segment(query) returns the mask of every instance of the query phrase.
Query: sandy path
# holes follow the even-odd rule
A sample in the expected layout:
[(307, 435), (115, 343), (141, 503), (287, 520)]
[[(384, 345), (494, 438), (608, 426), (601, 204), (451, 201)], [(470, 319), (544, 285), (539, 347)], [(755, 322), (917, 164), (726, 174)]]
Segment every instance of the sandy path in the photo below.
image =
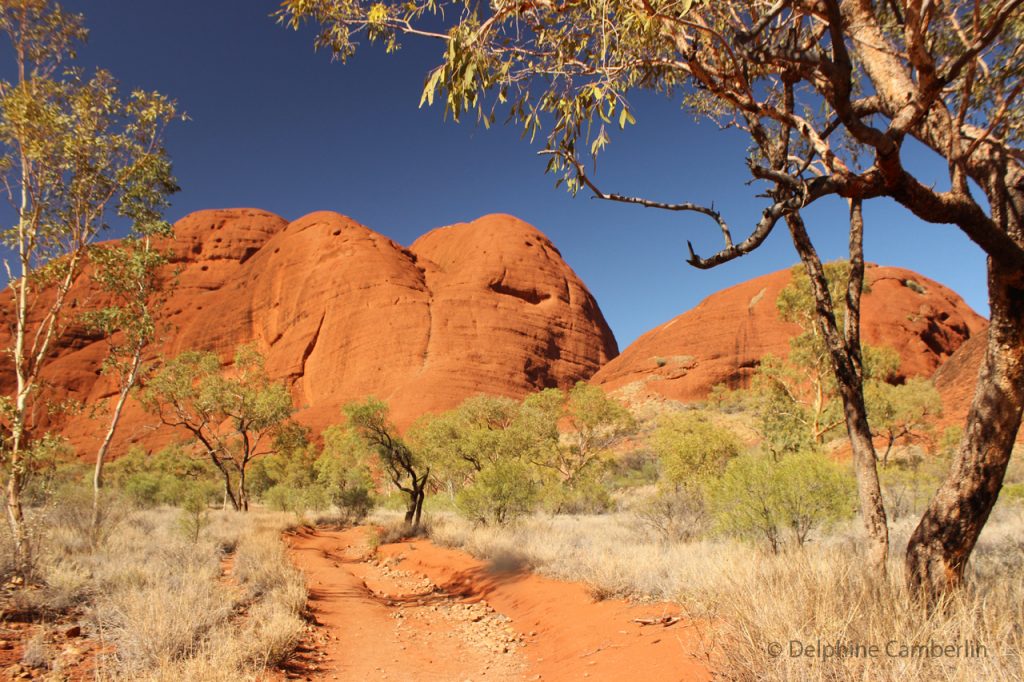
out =
[(313, 642), (307, 643), (295, 671), (301, 677), (322, 680), (439, 680), (458, 682), (465, 680), (522, 680), (523, 663), (512, 635), (502, 632), (502, 618), (491, 611), (467, 606), (436, 592), (434, 584), (420, 576), (410, 576), (372, 558), (367, 546), (365, 528), (334, 532), (302, 533), (289, 537), (292, 557), (306, 576), (310, 597), (310, 606), (319, 626), (313, 632)]
[(422, 540), (381, 546), (375, 556), (367, 547), (367, 529), (299, 533), (288, 538), (294, 561), (306, 573), (311, 607), (318, 622), (296, 672), (309, 679), (368, 680), (583, 680), (710, 680), (708, 669), (693, 657), (696, 635), (684, 622), (667, 627), (638, 625), (634, 620), (676, 612), (672, 605), (635, 606), (618, 600), (595, 602), (584, 585), (560, 582), (524, 572), (500, 572), (462, 552), (441, 548)]

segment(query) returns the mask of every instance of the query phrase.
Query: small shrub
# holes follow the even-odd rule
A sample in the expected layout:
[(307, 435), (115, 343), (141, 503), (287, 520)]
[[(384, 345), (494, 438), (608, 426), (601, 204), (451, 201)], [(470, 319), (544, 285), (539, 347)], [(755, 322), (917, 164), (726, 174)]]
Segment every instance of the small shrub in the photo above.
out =
[(610, 486), (615, 490), (645, 486), (655, 484), (660, 476), (658, 459), (654, 453), (644, 450), (636, 450), (628, 453), (611, 461), (609, 468)]
[(904, 286), (919, 294), (925, 294), (926, 290), (924, 286), (912, 279), (908, 279), (903, 281)]
[(665, 486), (658, 489), (654, 494), (637, 504), (633, 511), (639, 526), (663, 542), (688, 542), (701, 537), (707, 529), (708, 516), (703, 493), (698, 487)]
[(276, 484), (265, 491), (262, 496), (263, 501), (273, 509), (299, 514), (309, 511), (320, 511), (328, 506), (327, 494), (321, 487), (312, 484), (302, 487), (298, 487), (282, 484)]
[[(180, 531), (181, 511), (165, 509), (138, 512), (93, 565), (95, 586), (88, 610), (95, 630), (100, 631), (109, 650), (97, 657), (97, 679), (153, 680), (228, 680), (259, 679), (290, 654), (302, 634), (306, 594), (303, 576), (290, 564), (279, 537), (289, 517), (255, 510), (247, 514), (232, 512), (208, 512), (203, 507), (199, 513), (209, 522), (197, 542), (195, 534), (185, 537)], [(237, 545), (231, 580), (221, 578), (222, 548)], [(193, 511), (200, 507), (190, 502)]]
[(63, 437), (48, 432), (41, 438), (32, 443), (25, 455), (26, 473), (24, 481), (23, 500), (30, 506), (45, 506), (66, 487), (75, 485), (82, 479), (85, 468), (75, 457), (75, 451)]
[(478, 474), (475, 481), (456, 495), (456, 504), (461, 513), (469, 519), (485, 523), (504, 524), (531, 511), (536, 505), (538, 498), (538, 487), (533, 471), (529, 465), (521, 461), (514, 460), (491, 464)]
[(198, 543), (201, 532), (210, 522), (207, 500), (204, 494), (199, 489), (193, 489), (188, 496), (184, 499), (179, 520), (179, 527), (184, 536), (194, 544)]
[[(275, 596), (259, 603), (250, 613), (249, 627), (241, 639), (249, 650), (248, 660), (256, 669), (265, 669), (278, 666), (285, 662), (300, 642), (303, 634), (304, 622), (299, 616), (301, 609), (297, 611), (285, 600), (281, 600)], [(301, 594), (303, 608), (305, 604), (306, 594), (303, 586)]]
[(93, 521), (93, 510), (94, 494), (92, 489), (81, 485), (64, 487), (52, 497), (45, 513), (46, 521), (52, 535), (65, 554), (75, 554), (104, 545), (131, 513), (131, 504), (117, 492), (105, 489), (101, 491), (95, 525)]
[(150, 508), (162, 505), (178, 506), (198, 488), (213, 503), (223, 494), (222, 483), (210, 462), (193, 457), (179, 448), (173, 446), (151, 454), (137, 447), (111, 462), (106, 469), (108, 482), (139, 507)]
[(431, 522), (426, 516), (419, 526), (414, 529), (407, 525), (400, 519), (394, 519), (377, 527), (368, 537), (368, 543), (372, 551), (381, 545), (397, 543), (415, 537), (429, 537), (431, 533)]
[(921, 512), (933, 493), (937, 489), (948, 466), (948, 458), (942, 456), (916, 457), (896, 460), (879, 471), (883, 496), (890, 519), (894, 522), (907, 517), (915, 517)]
[(212, 566), (175, 562), (165, 567), (163, 575), (155, 576), (144, 586), (127, 586), (104, 599), (98, 613), (98, 618), (108, 638), (115, 646), (114, 657), (116, 667), (127, 679), (136, 679), (147, 671), (159, 670), (200, 653), (207, 634), (232, 614), (232, 604), (224, 599), (220, 588), (211, 578)]
[(839, 466), (816, 453), (801, 453), (786, 456), (779, 461), (759, 455), (747, 455), (736, 458), (727, 466), (723, 476), (709, 487), (718, 528), (726, 534), (749, 538), (758, 537), (766, 541), (774, 553), (778, 553), (787, 534), (801, 547), (813, 530), (831, 525), (835, 521), (850, 516), (853, 510), (853, 478)]
[(601, 514), (611, 511), (616, 505), (606, 482), (604, 473), (595, 469), (580, 475), (570, 486), (556, 480), (547, 481), (542, 490), (543, 509), (551, 513), (576, 515), (587, 514)]
[(40, 670), (49, 670), (53, 664), (54, 660), (54, 654), (49, 643), (49, 633), (44, 627), (34, 635), (26, 642), (20, 663), (27, 667)]
[(651, 439), (651, 447), (658, 456), (662, 466), (663, 478), (672, 485), (686, 485), (695, 484), (721, 474), (730, 460), (739, 455), (742, 450), (739, 440), (730, 430), (716, 425), (708, 415), (693, 411), (663, 415)]
[[(248, 534), (240, 540), (235, 556), (234, 576), (238, 582), (246, 591), (246, 601), (252, 602), (278, 589), (303, 585), (302, 576), (291, 564), (286, 555), (284, 547), (275, 534), (270, 533)], [(293, 610), (300, 612), (304, 606), (305, 594), (303, 587), (299, 605), (292, 603)]]
[(344, 523), (355, 524), (362, 522), (375, 505), (375, 500), (371, 491), (368, 487), (359, 486), (345, 489), (335, 496), (334, 501), (340, 512)]

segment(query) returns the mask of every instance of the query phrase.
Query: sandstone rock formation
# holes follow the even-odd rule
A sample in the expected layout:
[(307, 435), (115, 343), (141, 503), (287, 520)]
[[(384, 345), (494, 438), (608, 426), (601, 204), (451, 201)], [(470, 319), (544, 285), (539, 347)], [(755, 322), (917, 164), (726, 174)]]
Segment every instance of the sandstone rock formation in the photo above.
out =
[[(941, 396), (943, 407), (943, 413), (937, 424), (942, 428), (951, 427), (963, 428), (975, 393), (979, 371), (985, 357), (987, 341), (986, 334), (980, 331), (963, 344), (952, 356), (938, 368), (933, 377), (934, 383)], [(1017, 443), (1024, 444), (1024, 427), (1018, 432)]]
[[(165, 321), (173, 331), (156, 351), (170, 356), (190, 348), (214, 351), (227, 363), (238, 344), (254, 342), (265, 355), (270, 376), (287, 382), (293, 394), (300, 421), (317, 428), (340, 421), (340, 405), (371, 394), (390, 402), (395, 420), (404, 427), (424, 412), (448, 409), (476, 392), (518, 396), (549, 386), (567, 387), (590, 376), (617, 353), (616, 342), (591, 294), (542, 232), (511, 216), (497, 215), (434, 230), (407, 249), (342, 215), (326, 212), (313, 213), (291, 223), (264, 211), (241, 209), (197, 212), (175, 225), (174, 262), (179, 282), (165, 307)], [(46, 373), (56, 399), (70, 397), (90, 405), (102, 405), (114, 388), (99, 372), (107, 342), (73, 327), (57, 349)], [(127, 407), (114, 452), (123, 451), (132, 441), (155, 447), (181, 436), (159, 428), (134, 402)], [(82, 454), (91, 454), (103, 422), (81, 415), (39, 420), (60, 428)], [(74, 293), (83, 306), (94, 304), (86, 278)], [(6, 389), (13, 382), (9, 368), (0, 378)]]
[[(943, 426), (963, 426), (969, 408), (975, 391), (979, 369), (984, 360), (986, 345), (986, 335), (980, 332), (963, 344), (934, 374), (933, 380), (942, 398), (943, 406), (943, 414), (940, 421)], [(1020, 435), (1024, 438), (1024, 430)]]
[[(593, 381), (610, 390), (640, 399), (652, 397), (688, 402), (703, 400), (717, 383), (734, 388), (745, 386), (761, 358), (769, 353), (781, 356), (789, 352), (789, 339), (799, 331), (798, 326), (780, 320), (775, 303), (779, 293), (791, 280), (791, 270), (784, 270), (745, 282), (708, 297), (695, 308), (643, 335), (595, 375)], [(928, 376), (966, 340), (983, 329), (987, 323), (948, 288), (908, 270), (891, 267), (869, 266), (865, 275), (869, 290), (863, 297), (862, 330), (864, 343), (895, 348), (901, 357), (900, 373), (904, 376)]]

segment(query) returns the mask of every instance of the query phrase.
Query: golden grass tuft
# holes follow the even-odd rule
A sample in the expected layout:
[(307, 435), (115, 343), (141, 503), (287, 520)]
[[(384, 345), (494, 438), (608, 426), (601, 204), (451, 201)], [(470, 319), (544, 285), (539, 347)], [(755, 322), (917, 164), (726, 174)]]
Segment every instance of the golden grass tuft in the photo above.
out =
[[(51, 525), (36, 551), (36, 568), (41, 585), (16, 596), (28, 610), (41, 614), (77, 613), (100, 652), (96, 668), (97, 680), (256, 680), (290, 656), (305, 630), (306, 590), (302, 574), (289, 563), (280, 535), (293, 521), (293, 516), (256, 510), (247, 514), (211, 511), (197, 542), (182, 530), (180, 509), (163, 508), (125, 513), (98, 543), (83, 536), (87, 531), (67, 509), (47, 516)], [(45, 653), (40, 645), (36, 659)]]

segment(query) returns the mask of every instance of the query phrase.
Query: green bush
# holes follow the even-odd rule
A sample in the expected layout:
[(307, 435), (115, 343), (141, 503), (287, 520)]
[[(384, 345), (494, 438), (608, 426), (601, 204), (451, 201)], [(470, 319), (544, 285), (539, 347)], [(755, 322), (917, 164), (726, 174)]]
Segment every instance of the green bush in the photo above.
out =
[(309, 511), (321, 511), (330, 506), (327, 493), (320, 485), (312, 485), (297, 487), (284, 484), (276, 484), (264, 492), (261, 498), (267, 505), (276, 510), (300, 514)]
[(541, 497), (543, 508), (551, 513), (572, 514), (597, 514), (607, 512), (614, 508), (615, 504), (610, 491), (610, 483), (609, 470), (605, 462), (596, 462), (589, 468), (581, 472), (568, 484), (550, 470), (538, 469), (544, 477), (541, 484)]
[(950, 458), (941, 454), (924, 457), (919, 455), (901, 458), (879, 469), (880, 482), (887, 511), (891, 520), (895, 521), (904, 516), (916, 516), (921, 513), (931, 497), (940, 484), (949, 468)]
[(221, 500), (223, 489), (217, 473), (209, 462), (189, 455), (179, 448), (171, 446), (152, 455), (139, 448), (133, 448), (123, 456), (111, 462), (106, 468), (106, 478), (111, 487), (119, 490), (136, 505), (143, 507), (152, 507), (162, 505), (182, 506), (189, 497), (202, 496), (208, 504)]
[(459, 492), (456, 497), (456, 504), (461, 514), (472, 520), (484, 523), (504, 524), (533, 510), (538, 502), (539, 490), (534, 470), (527, 464), (518, 460), (493, 463), (479, 473), (473, 483)]
[(368, 464), (370, 456), (364, 444), (349, 431), (336, 428), (328, 428), (324, 433), (324, 449), (313, 464), (314, 479), (322, 491), (327, 504), (335, 506), (341, 511), (346, 522), (353, 523), (360, 521), (376, 506), (373, 481)]
[(919, 294), (925, 294), (926, 290), (921, 284), (916, 281), (912, 279), (908, 279), (903, 281), (904, 286)]
[(247, 481), (248, 489), (251, 494), (269, 503), (265, 496), (268, 491), (277, 486), (284, 486), (290, 488), (303, 488), (314, 484), (316, 480), (315, 464), (319, 454), (315, 448), (303, 443), (298, 447), (289, 448), (279, 452), (259, 458), (250, 465)]
[(715, 424), (708, 415), (691, 411), (663, 415), (651, 438), (651, 446), (661, 462), (663, 479), (673, 485), (685, 485), (706, 480), (721, 475), (729, 461), (740, 454), (742, 447), (737, 437), (729, 430)]
[(609, 484), (613, 491), (656, 484), (660, 476), (659, 458), (653, 453), (645, 450), (636, 450), (625, 454), (609, 462)]
[[(90, 472), (88, 468), (76, 459), (74, 450), (62, 436), (48, 433), (33, 442), (25, 453), (26, 475), (24, 481), (23, 498), (28, 505), (38, 507), (46, 505), (54, 495), (59, 494), (62, 489), (80, 484)], [(6, 474), (7, 467), (3, 465), (0, 469)]]
[(817, 453), (796, 453), (784, 457), (778, 461), (759, 455), (744, 455), (731, 461), (720, 479), (707, 487), (718, 529), (726, 534), (750, 538), (763, 538), (776, 554), (789, 536), (799, 547), (804, 544), (813, 530), (826, 527), (852, 514), (854, 509), (852, 476), (842, 467)]
[(365, 446), (352, 436), (350, 431), (337, 427), (329, 427), (323, 432), (324, 446), (320, 452), (306, 443), (262, 458), (253, 463), (249, 477), (249, 490), (263, 502), (276, 510), (299, 513), (310, 511), (319, 512), (335, 505), (342, 514), (342, 522), (349, 523), (361, 520), (374, 507), (373, 484), (367, 464), (370, 455)]
[(194, 544), (198, 543), (201, 532), (210, 522), (208, 506), (208, 502), (202, 491), (197, 488), (191, 488), (183, 495), (181, 514), (178, 520), (179, 529), (186, 538)]

